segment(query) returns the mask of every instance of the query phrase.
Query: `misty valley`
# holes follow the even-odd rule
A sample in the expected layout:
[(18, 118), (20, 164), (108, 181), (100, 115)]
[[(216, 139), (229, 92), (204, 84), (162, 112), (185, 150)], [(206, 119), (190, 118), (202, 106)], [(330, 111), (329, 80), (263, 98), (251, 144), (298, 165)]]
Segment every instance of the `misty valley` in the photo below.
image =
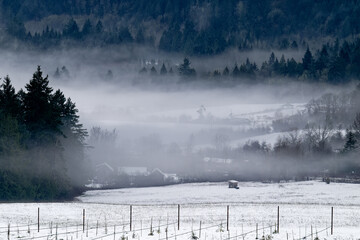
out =
[(0, 239), (111, 240), (178, 240), (236, 240), (240, 239), (283, 240), (359, 240), (360, 167), (360, 1), (225, 0), (152, 0), (0, 0)]
[[(160, 55), (149, 52), (135, 52), (125, 60), (118, 62), (118, 58), (124, 55), (124, 48), (112, 54), (110, 59), (99, 61), (108, 57), (109, 50), (100, 51), (58, 52), (44, 53), (34, 56), (29, 51), (17, 55), (7, 51), (3, 53), (9, 57), (4, 63), (9, 75), (4, 78), (1, 90), (3, 146), (3, 171), (9, 174), (3, 185), (4, 199), (18, 199), (19, 193), (25, 198), (41, 200), (49, 199), (66, 199), (88, 187), (107, 188), (155, 186), (191, 182), (240, 180), (270, 182), (307, 180), (317, 178), (323, 181), (358, 182), (359, 171), (358, 156), (360, 86), (356, 81), (341, 85), (292, 79), (284, 79), (280, 76), (266, 77), (254, 73), (258, 80), (242, 82), (243, 76), (221, 74), (216, 77), (207, 77), (201, 74), (201, 61), (207, 61), (206, 69), (216, 68), (225, 56), (218, 56), (206, 59), (195, 57), (193, 62), (166, 54)], [(58, 184), (61, 178), (63, 190), (49, 194), (24, 190), (21, 183), (17, 187), (17, 174), (24, 176), (36, 185), (44, 179), (50, 184)], [(145, 73), (137, 70), (162, 68), (172, 62), (175, 69), (173, 73)], [(33, 64), (36, 60), (40, 63), (30, 82), (26, 82), (34, 69)], [(150, 54), (149, 61), (143, 60), (145, 55)], [(18, 72), (18, 63), (25, 70)], [(270, 62), (274, 54), (270, 53)], [(183, 75), (181, 71), (190, 73)]]

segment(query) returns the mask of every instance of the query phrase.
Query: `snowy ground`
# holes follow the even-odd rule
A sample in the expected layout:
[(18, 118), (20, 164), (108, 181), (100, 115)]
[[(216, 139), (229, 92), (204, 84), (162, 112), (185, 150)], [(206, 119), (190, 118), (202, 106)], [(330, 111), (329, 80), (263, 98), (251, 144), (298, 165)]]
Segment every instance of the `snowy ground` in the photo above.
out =
[[(360, 185), (333, 183), (327, 185), (321, 182), (312, 181), (307, 182), (273, 184), (251, 183), (240, 183), (240, 190), (228, 189), (226, 183), (210, 183), (184, 184), (172, 186), (98, 191), (90, 191), (79, 197), (78, 201), (66, 203), (23, 203), (1, 204), (0, 219), (0, 239), (7, 239), (8, 226), (10, 222), (10, 239), (20, 238), (25, 239), (56, 239), (56, 226), (58, 226), (58, 239), (119, 239), (123, 238), (153, 240), (166, 239), (165, 229), (168, 228), (168, 239), (190, 239), (192, 230), (198, 238), (201, 220), (202, 227), (200, 239), (243, 239), (240, 234), (252, 231), (243, 238), (246, 239), (256, 239), (256, 223), (258, 227), (258, 237), (267, 236), (275, 230), (277, 211), (277, 206), (280, 206), (280, 234), (271, 234), (274, 239), (298, 239), (311, 234), (312, 227), (314, 239), (317, 232), (330, 227), (331, 206), (334, 206), (334, 235), (330, 236), (330, 228), (318, 234), (319, 239), (360, 239)], [(177, 230), (177, 204), (181, 204), (181, 212), (180, 231)], [(132, 224), (133, 231), (129, 232), (130, 204), (133, 205)], [(37, 232), (37, 207), (40, 207), (40, 233)], [(86, 212), (85, 231), (82, 230), (82, 212), (84, 208)], [(229, 232), (226, 231), (226, 219), (227, 205), (229, 205)], [(153, 236), (149, 236), (152, 220)], [(160, 233), (157, 232), (160, 224)], [(116, 234), (114, 238), (114, 225)]]

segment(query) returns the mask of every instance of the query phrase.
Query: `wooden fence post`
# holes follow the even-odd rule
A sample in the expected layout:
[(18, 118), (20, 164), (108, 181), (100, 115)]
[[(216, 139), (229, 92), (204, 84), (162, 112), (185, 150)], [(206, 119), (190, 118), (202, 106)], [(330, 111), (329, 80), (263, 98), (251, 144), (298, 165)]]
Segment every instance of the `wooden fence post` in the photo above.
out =
[(280, 220), (280, 214), (279, 207), (278, 205), (277, 214), (277, 232), (279, 235), (279, 227), (280, 223), (279, 218)]
[(201, 238), (201, 231), (202, 225), (202, 221), (200, 221), (199, 234), (199, 238)]
[(83, 209), (83, 234), (85, 231), (85, 209)]
[(331, 235), (333, 235), (333, 207), (331, 207)]
[(114, 240), (116, 239), (116, 226), (114, 224)]
[(180, 204), (178, 204), (178, 230), (180, 230)]
[(38, 233), (40, 229), (40, 209), (38, 206)]
[(130, 231), (132, 231), (132, 205), (130, 205)]
[(227, 205), (227, 231), (229, 231), (229, 205)]
[(258, 239), (258, 224), (256, 222), (256, 239)]

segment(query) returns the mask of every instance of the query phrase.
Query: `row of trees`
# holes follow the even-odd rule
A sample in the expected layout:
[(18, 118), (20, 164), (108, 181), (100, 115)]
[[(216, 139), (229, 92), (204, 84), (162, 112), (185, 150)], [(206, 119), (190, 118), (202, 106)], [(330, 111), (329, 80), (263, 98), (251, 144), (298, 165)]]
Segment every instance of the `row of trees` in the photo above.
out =
[(105, 31), (102, 21), (93, 22), (87, 19), (81, 28), (72, 17), (63, 28), (61, 31), (56, 30), (48, 26), (40, 33), (36, 32), (32, 34), (26, 30), (24, 24), (20, 22), (13, 23), (8, 29), (12, 35), (37, 47), (46, 48), (58, 46), (65, 41), (70, 41), (73, 43), (79, 42), (83, 44), (85, 42), (90, 45), (118, 44), (133, 43), (144, 44), (146, 41), (149, 45), (154, 39), (146, 39), (142, 30), (140, 28), (133, 37), (128, 27), (115, 28), (110, 31)]
[(15, 200), (19, 199), (40, 200), (46, 200), (65, 199), (73, 196), (76, 187), (81, 186), (86, 179), (86, 168), (84, 157), (85, 138), (88, 134), (79, 122), (78, 110), (70, 98), (66, 99), (63, 93), (59, 90), (54, 91), (49, 85), (48, 76), (44, 77), (39, 66), (24, 90), (16, 92), (9, 77), (5, 77), (0, 88), (0, 194), (2, 200)]
[(357, 41), (351, 42), (344, 41), (341, 46), (337, 39), (333, 44), (326, 44), (322, 46), (321, 50), (317, 50), (314, 55), (308, 47), (305, 53), (301, 63), (297, 63), (294, 59), (288, 59), (286, 61), (283, 55), (279, 61), (272, 53), (268, 62), (263, 63), (261, 69), (263, 76), (269, 77), (270, 76), (281, 76), (296, 77), (313, 81), (325, 81), (336, 84), (345, 83), (353, 79), (360, 79), (360, 73), (359, 68), (360, 66), (360, 39), (355, 40)]
[[(303, 81), (316, 82), (326, 82), (334, 84), (348, 83), (350, 81), (356, 79), (360, 79), (360, 39), (350, 43), (345, 41), (340, 45), (338, 40), (331, 44), (329, 43), (322, 46), (321, 50), (315, 51), (315, 55), (308, 47), (301, 61), (297, 62), (294, 58), (286, 59), (283, 54), (280, 59), (272, 52), (268, 60), (263, 62), (259, 68), (255, 62), (250, 62), (249, 59), (240, 65), (235, 64), (233, 68), (226, 67), (221, 70), (218, 69), (210, 70), (205, 74), (200, 75), (205, 78), (214, 78), (220, 83), (222, 79), (227, 81), (226, 77), (240, 78), (244, 82), (249, 82), (260, 81), (264, 79), (275, 78), (295, 78)], [(196, 77), (196, 70), (192, 68), (189, 58), (185, 58), (183, 62), (178, 68), (178, 72), (180, 76), (189, 77)], [(160, 70), (160, 75), (164, 75), (168, 73), (164, 63)], [(156, 75), (157, 71), (154, 66), (150, 69), (151, 75)], [(139, 72), (146, 73), (148, 69), (144, 68)], [(172, 66), (171, 73), (173, 73)]]
[[(141, 27), (131, 32), (128, 25), (118, 28), (106, 29), (101, 20), (93, 21), (87, 19), (81, 28), (72, 17), (63, 28), (62, 30), (57, 30), (48, 26), (41, 32), (32, 33), (26, 30), (24, 23), (17, 20), (8, 26), (8, 32), (14, 36), (37, 47), (46, 48), (58, 46), (65, 41), (72, 40), (73, 43), (78, 42), (85, 43), (89, 45), (95, 45), (126, 44), (130, 43), (145, 44), (154, 47), (156, 35), (146, 35)], [(237, 47), (239, 51), (251, 50), (254, 48), (264, 47), (249, 43), (249, 41), (245, 40), (236, 46), (232, 44), (225, 39), (217, 39), (209, 33), (197, 33), (194, 30), (190, 32), (196, 36), (190, 36), (188, 42), (183, 38), (188, 34), (180, 32), (180, 27), (176, 27), (176, 33), (172, 28), (163, 32), (159, 43), (158, 48), (165, 51), (173, 52), (177, 52), (181, 51), (187, 54), (194, 55), (208, 55), (222, 53), (227, 47)], [(284, 37), (276, 43), (266, 46), (282, 50), (292, 49), (293, 50), (298, 50), (299, 46), (296, 40), (290, 40)], [(306, 46), (306, 42), (303, 39), (301, 47)], [(174, 35), (180, 39), (173, 40)], [(186, 42), (186, 45), (182, 45)]]

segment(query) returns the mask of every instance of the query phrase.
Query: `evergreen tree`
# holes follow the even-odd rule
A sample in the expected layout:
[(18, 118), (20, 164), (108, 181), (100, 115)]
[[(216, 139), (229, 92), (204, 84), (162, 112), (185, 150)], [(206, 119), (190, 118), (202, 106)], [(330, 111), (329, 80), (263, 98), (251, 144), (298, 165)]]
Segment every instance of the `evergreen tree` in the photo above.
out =
[(82, 37), (88, 36), (88, 35), (93, 33), (93, 25), (92, 25), (90, 20), (88, 19), (87, 19), (83, 26), (81, 33)]
[(155, 67), (153, 65), (151, 69), (150, 68), (150, 73), (153, 75), (157, 75), (157, 71)]
[(101, 33), (103, 32), (103, 25), (101, 20), (99, 20), (96, 25), (95, 28), (96, 33), (100, 34)]
[(13, 118), (18, 119), (20, 114), (20, 110), (21, 104), (19, 97), (15, 92), (15, 88), (12, 85), (9, 76), (6, 76), (3, 81), (3, 82), (0, 86), (0, 111), (3, 115), (7, 115)]
[(58, 67), (57, 68), (54, 74), (54, 78), (60, 78), (61, 74), (60, 76), (60, 71)]
[(66, 37), (77, 39), (80, 37), (80, 33), (79, 28), (76, 22), (73, 18), (71, 18), (64, 28), (63, 31), (63, 35)]
[(326, 45), (323, 45), (322, 49), (321, 49), (319, 57), (316, 62), (316, 69), (320, 71), (328, 67), (329, 63), (329, 56), (328, 51)]
[(228, 67), (226, 66), (223, 71), (222, 75), (225, 76), (229, 76), (229, 72), (230, 74)]
[(221, 74), (219, 70), (214, 70), (213, 75), (214, 79), (215, 78), (221, 77)]
[(279, 58), (275, 58), (275, 60), (272, 66), (272, 70), (275, 74), (279, 74), (280, 72), (280, 65), (278, 59)]
[(287, 68), (285, 58), (283, 54), (282, 56), (279, 63), (279, 73), (284, 76), (287, 74)]
[(287, 61), (287, 73), (289, 77), (296, 77), (300, 74), (298, 69), (299, 67), (298, 68), (298, 64), (292, 57), (291, 59)]
[(144, 66), (139, 72), (140, 74), (144, 74), (147, 73), (147, 70)]
[(351, 152), (356, 149), (358, 148), (357, 143), (357, 139), (356, 141), (355, 134), (351, 131), (350, 130), (347, 134), (347, 140), (342, 151), (343, 151), (344, 153)]
[(294, 40), (291, 44), (291, 49), (298, 50), (298, 45), (296, 41)]
[(59, 114), (54, 110), (52, 94), (53, 89), (49, 85), (48, 76), (44, 77), (43, 76), (40, 66), (38, 66), (37, 71), (33, 75), (33, 77), (30, 81), (25, 87), (27, 91), (24, 96), (23, 102), (24, 120), (27, 128), (31, 134), (31, 142), (35, 144), (40, 144), (52, 142), (54, 143), (56, 140), (56, 135), (60, 133), (60, 128), (61, 120)]
[(160, 74), (163, 75), (167, 74), (167, 70), (163, 62), (161, 69), (160, 70)]
[(271, 67), (272, 67), (275, 62), (275, 56), (274, 52), (272, 52), (269, 58), (269, 61), (268, 62)]
[(232, 72), (232, 76), (235, 77), (239, 77), (241, 73), (240, 72), (239, 68), (238, 67), (236, 63), (235, 66)]
[(195, 69), (194, 69), (190, 67), (191, 63), (189, 59), (185, 57), (182, 64), (179, 67), (179, 73), (182, 77), (189, 78), (187, 77), (192, 77), (196, 76), (196, 72)]
[(67, 77), (65, 78), (70, 78), (70, 73), (68, 69), (67, 70), (66, 66), (63, 66), (61, 69), (61, 75)]
[(311, 52), (308, 47), (307, 49), (302, 60), (303, 69), (309, 71), (313, 70), (312, 69), (314, 60)]

